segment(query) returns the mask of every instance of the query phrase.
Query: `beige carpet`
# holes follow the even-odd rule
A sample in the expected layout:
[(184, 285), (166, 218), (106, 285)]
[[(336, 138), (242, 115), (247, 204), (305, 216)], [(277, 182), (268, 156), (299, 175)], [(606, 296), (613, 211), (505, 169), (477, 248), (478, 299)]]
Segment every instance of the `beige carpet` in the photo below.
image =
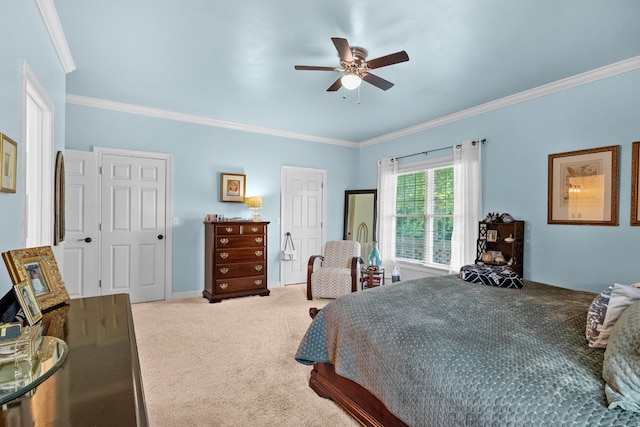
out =
[(205, 298), (198, 298), (137, 304), (132, 306), (147, 409), (151, 427), (188, 426), (354, 426), (359, 425), (332, 402), (316, 395), (308, 386), (310, 367), (299, 364), (294, 359), (297, 347), (311, 321), (308, 312), (309, 307), (323, 307), (329, 300), (307, 301), (304, 285), (292, 285), (282, 288), (273, 288), (269, 297), (256, 296), (224, 300), (220, 303), (210, 304)]

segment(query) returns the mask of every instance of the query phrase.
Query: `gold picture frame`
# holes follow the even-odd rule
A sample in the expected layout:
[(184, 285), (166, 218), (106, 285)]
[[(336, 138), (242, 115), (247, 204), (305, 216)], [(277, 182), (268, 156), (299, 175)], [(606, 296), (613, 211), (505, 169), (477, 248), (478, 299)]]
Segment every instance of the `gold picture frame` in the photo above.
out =
[(640, 174), (639, 170), (640, 166), (640, 142), (634, 142), (632, 145), (632, 171), (631, 194), (631, 205), (630, 226), (640, 226), (640, 198), (639, 194), (640, 188)]
[(14, 286), (26, 280), (30, 284), (39, 307), (43, 312), (53, 307), (63, 304), (70, 299), (62, 280), (56, 261), (55, 257), (50, 246), (40, 246), (31, 248), (12, 250), (2, 253), (3, 258)]
[(17, 154), (18, 152), (17, 147), (17, 143), (4, 134), (0, 134), (0, 191), (4, 192), (15, 193), (16, 189)]
[(246, 175), (242, 174), (221, 173), (221, 202), (235, 202), (244, 203), (246, 184)]
[(548, 155), (548, 224), (618, 226), (618, 203), (619, 145), (596, 148)]
[(35, 324), (42, 319), (42, 313), (37, 303), (30, 283), (26, 280), (15, 285), (14, 290), (23, 312), (28, 323), (31, 326)]
[(486, 238), (487, 242), (497, 242), (498, 236), (498, 231), (494, 229), (490, 229), (488, 230), (487, 231), (487, 236)]

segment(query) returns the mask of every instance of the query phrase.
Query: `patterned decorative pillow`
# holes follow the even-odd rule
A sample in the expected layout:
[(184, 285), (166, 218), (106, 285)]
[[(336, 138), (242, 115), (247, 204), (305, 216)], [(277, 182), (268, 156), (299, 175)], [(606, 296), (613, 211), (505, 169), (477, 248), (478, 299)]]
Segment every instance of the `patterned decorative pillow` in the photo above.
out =
[(465, 265), (460, 269), (459, 277), (466, 281), (473, 283), (477, 283), (490, 286), (521, 289), (523, 286), (523, 281), (510, 267), (506, 266), (469, 265)]
[(624, 410), (640, 412), (640, 302), (636, 302), (626, 308), (616, 323), (610, 335), (609, 342), (604, 354), (603, 371), (602, 376), (606, 383), (605, 392), (610, 409), (618, 407)]
[[(615, 285), (623, 287), (627, 285), (614, 284), (604, 290), (597, 296), (593, 300), (588, 310), (586, 326), (586, 337), (589, 347), (600, 348), (606, 348), (608, 337), (610, 330), (606, 332), (606, 336), (601, 336), (605, 319), (610, 301), (610, 298)], [(640, 283), (636, 283), (629, 287), (640, 288)], [(614, 324), (617, 319), (614, 319), (610, 315), (610, 321), (612, 320)], [(625, 298), (617, 299), (618, 302)]]

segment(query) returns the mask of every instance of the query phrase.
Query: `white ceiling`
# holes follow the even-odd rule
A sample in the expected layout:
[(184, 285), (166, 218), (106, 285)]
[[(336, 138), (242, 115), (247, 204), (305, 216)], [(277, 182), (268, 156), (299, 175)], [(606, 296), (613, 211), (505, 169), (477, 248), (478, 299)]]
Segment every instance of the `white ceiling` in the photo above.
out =
[[(351, 142), (365, 141), (640, 55), (640, 0), (398, 0), (392, 1), (372, 0), (54, 0), (77, 69), (69, 74), (66, 93), (243, 124)], [(360, 91), (325, 92), (339, 75), (332, 72), (294, 70), (294, 65), (339, 66), (338, 57), (330, 37), (341, 37), (369, 51), (369, 59), (406, 49), (411, 61), (374, 70), (375, 74), (396, 84), (386, 92), (364, 82)]]

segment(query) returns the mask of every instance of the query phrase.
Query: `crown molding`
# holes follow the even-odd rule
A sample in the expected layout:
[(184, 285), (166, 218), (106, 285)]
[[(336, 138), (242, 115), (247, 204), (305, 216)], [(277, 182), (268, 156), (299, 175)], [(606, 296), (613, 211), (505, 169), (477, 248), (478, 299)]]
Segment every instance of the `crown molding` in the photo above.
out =
[(36, 0), (38, 8), (43, 18), (46, 27), (49, 33), (60, 60), (66, 73), (70, 73), (76, 69), (76, 67), (60, 21), (53, 0)]
[(70, 94), (66, 94), (66, 103), (89, 107), (140, 115), (164, 119), (235, 130), (299, 140), (344, 146), (353, 148), (357, 148), (359, 144), (355, 142), (351, 141), (329, 138), (307, 134), (287, 131), (259, 126), (248, 125), (240, 123), (215, 119), (207, 117), (175, 112), (171, 111), (123, 103)]
[(640, 56), (634, 57), (567, 78), (483, 104), (413, 126), (360, 142), (359, 146), (364, 147), (392, 140), (465, 119), (519, 103), (527, 101), (578, 86), (613, 76), (640, 68)]
[[(640, 55), (548, 84), (470, 108), (410, 127), (359, 142), (349, 141), (244, 124), (141, 106), (70, 94), (66, 95), (66, 103), (102, 109), (142, 115), (165, 119), (268, 135), (312, 142), (337, 145), (354, 148), (362, 148), (403, 137), (485, 113), (589, 83), (640, 68)], [(40, 2), (48, 2), (51, 0), (36, 0)]]

